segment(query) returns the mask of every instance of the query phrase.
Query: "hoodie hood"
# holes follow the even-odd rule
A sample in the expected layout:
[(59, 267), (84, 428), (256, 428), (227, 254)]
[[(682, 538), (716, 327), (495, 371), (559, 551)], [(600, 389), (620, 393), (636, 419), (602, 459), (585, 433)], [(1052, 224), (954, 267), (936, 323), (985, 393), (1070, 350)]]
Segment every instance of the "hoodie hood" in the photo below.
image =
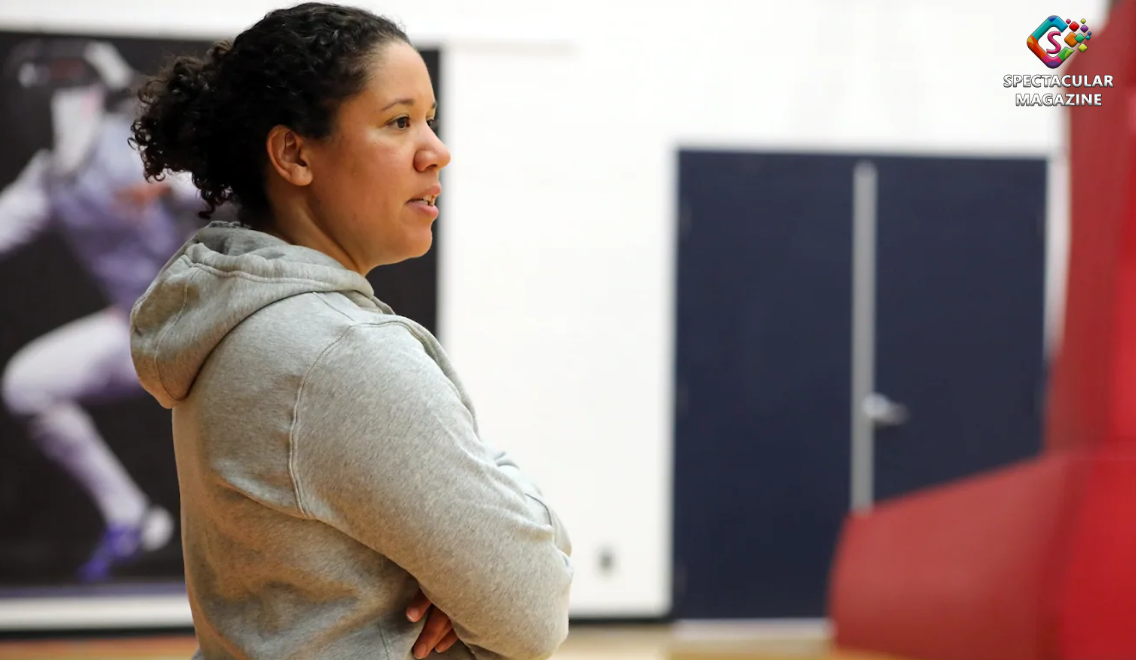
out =
[(214, 349), (235, 327), (262, 308), (292, 296), (308, 293), (342, 292), (360, 305), (390, 313), (390, 309), (374, 297), (373, 289), (366, 278), (348, 269), (333, 258), (314, 249), (292, 245), (269, 234), (231, 223), (214, 222), (199, 231), (171, 258), (133, 308), (131, 315), (131, 347), (134, 365), (143, 387), (169, 410), (188, 395), (199, 372)]

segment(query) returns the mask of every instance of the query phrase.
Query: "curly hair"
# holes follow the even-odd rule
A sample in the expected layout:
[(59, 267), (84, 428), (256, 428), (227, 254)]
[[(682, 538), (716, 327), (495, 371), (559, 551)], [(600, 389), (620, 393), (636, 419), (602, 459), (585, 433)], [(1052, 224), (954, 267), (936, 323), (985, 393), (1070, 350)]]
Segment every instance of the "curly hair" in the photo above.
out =
[(312, 2), (272, 12), (230, 42), (216, 43), (203, 58), (177, 57), (139, 89), (140, 113), (133, 125), (131, 144), (139, 150), (148, 180), (161, 180), (166, 172), (188, 172), (209, 208), (199, 215), (208, 220), (217, 207), (229, 201), (238, 207), (243, 222), (260, 225), (270, 210), (263, 180), (267, 161), (265, 139), (273, 127), (281, 124), (315, 140), (331, 134), (338, 105), (362, 90), (367, 80), (368, 66), (378, 49), (392, 42), (411, 43), (404, 31), (392, 21), (358, 8)]

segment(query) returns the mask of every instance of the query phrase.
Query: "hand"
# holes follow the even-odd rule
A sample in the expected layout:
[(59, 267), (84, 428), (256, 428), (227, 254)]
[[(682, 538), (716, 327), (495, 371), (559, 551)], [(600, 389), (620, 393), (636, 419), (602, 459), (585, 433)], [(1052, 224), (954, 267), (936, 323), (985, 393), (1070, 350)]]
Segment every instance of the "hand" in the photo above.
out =
[(145, 208), (171, 191), (170, 185), (166, 182), (143, 182), (125, 187), (117, 191), (116, 196), (119, 202), (135, 208)]
[(433, 605), (425, 595), (420, 590), (407, 609), (407, 615), (410, 621), (418, 623), (425, 615), (429, 617), (413, 649), (414, 656), (420, 660), (426, 658), (432, 649), (440, 653), (445, 652), (459, 640), (453, 630), (452, 623), (447, 615)]

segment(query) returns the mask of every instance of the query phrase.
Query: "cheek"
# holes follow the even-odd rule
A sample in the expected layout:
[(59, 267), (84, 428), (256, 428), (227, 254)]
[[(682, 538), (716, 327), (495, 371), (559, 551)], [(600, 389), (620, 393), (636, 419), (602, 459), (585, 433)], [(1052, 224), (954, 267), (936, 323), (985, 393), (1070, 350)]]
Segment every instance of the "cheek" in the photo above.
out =
[(395, 242), (401, 233), (407, 209), (406, 204), (422, 185), (414, 180), (412, 167), (398, 150), (376, 143), (368, 144), (361, 140), (339, 151), (321, 196), (333, 200), (327, 210), (346, 225), (350, 231), (366, 237), (366, 241), (379, 241), (385, 244)]
[(343, 191), (360, 201), (364, 207), (374, 210), (381, 208), (389, 209), (395, 205), (400, 205), (409, 199), (406, 193), (408, 168), (400, 165), (401, 160), (397, 151), (376, 143), (368, 145), (361, 145), (351, 153), (350, 157), (341, 162), (343, 181), (348, 182), (354, 192)]

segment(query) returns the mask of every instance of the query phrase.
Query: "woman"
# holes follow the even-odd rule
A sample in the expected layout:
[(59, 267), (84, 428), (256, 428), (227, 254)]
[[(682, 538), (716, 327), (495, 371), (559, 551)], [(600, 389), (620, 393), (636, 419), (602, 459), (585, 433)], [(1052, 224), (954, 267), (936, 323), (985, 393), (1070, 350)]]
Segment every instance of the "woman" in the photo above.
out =
[(139, 93), (144, 107), (133, 131), (148, 176), (188, 171), (211, 209), (229, 201), (237, 206), (241, 223), (210, 223), (174, 256), (131, 312), (133, 357), (142, 383), (172, 415), (181, 494), (187, 584), (202, 658), (422, 658), (436, 650), (448, 658), (549, 658), (566, 636), (571, 575), (570, 542), (562, 524), (508, 456), (481, 442), (472, 405), (441, 347), (427, 331), (377, 300), (364, 275), (375, 267), (423, 255), (430, 247), (441, 173), (451, 156), (433, 131), (435, 102), (426, 64), (395, 24), (359, 9), (311, 3), (271, 13), (232, 42), (214, 47), (203, 61), (180, 58)]

